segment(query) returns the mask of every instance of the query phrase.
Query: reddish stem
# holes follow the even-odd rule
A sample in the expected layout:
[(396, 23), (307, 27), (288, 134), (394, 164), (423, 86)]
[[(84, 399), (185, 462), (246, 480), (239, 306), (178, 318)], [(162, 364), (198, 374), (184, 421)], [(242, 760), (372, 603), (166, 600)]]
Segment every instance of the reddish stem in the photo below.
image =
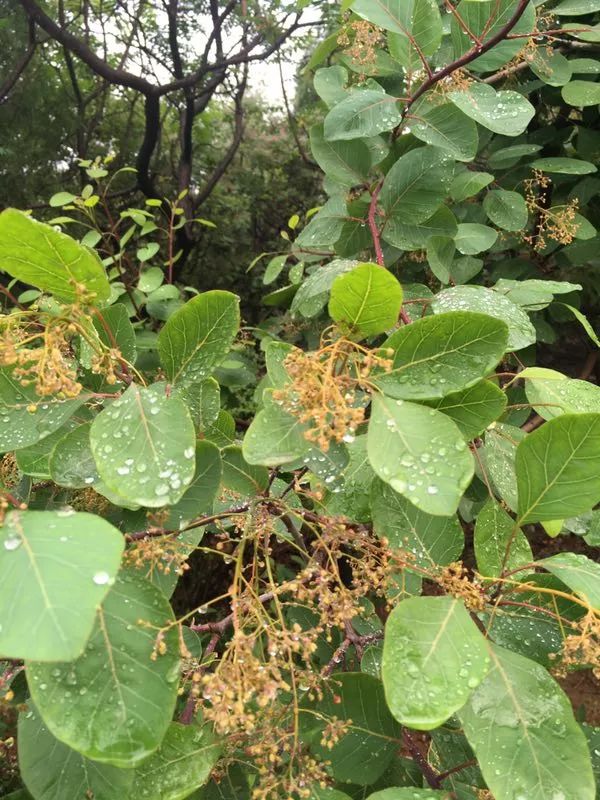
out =
[(376, 186), (371, 196), (371, 200), (368, 213), (368, 223), (376, 255), (376, 263), (380, 266), (385, 267), (383, 251), (381, 246), (380, 233), (377, 223), (377, 211), (379, 195), (383, 186), (384, 179), (382, 178)]

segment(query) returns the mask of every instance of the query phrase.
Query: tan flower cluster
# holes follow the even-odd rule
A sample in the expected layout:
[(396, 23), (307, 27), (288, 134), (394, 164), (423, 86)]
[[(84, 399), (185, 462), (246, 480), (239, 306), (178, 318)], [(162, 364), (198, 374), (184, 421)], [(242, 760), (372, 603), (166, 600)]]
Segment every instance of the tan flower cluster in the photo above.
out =
[(533, 235), (527, 235), (523, 237), (526, 242), (533, 246), (536, 251), (542, 251), (550, 240), (566, 245), (572, 243), (580, 227), (576, 217), (579, 209), (579, 201), (575, 198), (565, 205), (547, 208), (545, 204), (548, 200), (551, 181), (546, 175), (538, 170), (534, 170), (533, 178), (524, 181), (525, 193), (525, 199), (529, 210), (536, 216), (536, 229)]
[(76, 491), (70, 499), (70, 505), (77, 511), (84, 511), (102, 516), (108, 512), (111, 504), (105, 497), (97, 492), (91, 486), (86, 488)]
[(583, 666), (591, 667), (595, 677), (600, 680), (600, 617), (591, 609), (582, 619), (573, 624), (578, 632), (567, 636), (563, 642), (562, 651), (560, 655), (560, 663), (553, 672), (563, 678), (572, 667)]
[(376, 62), (378, 49), (384, 41), (384, 36), (382, 30), (369, 22), (362, 20), (358, 20), (347, 24), (338, 37), (338, 44), (356, 67), (372, 67)]
[(447, 593), (463, 600), (468, 610), (475, 611), (481, 611), (485, 609), (486, 600), (482, 586), (469, 578), (467, 570), (461, 562), (455, 562), (443, 568), (443, 569), (437, 580), (439, 584)]
[(319, 350), (310, 352), (294, 349), (285, 360), (285, 367), (291, 379), (289, 384), (273, 393), (273, 399), (309, 427), (304, 436), (325, 452), (329, 449), (330, 442), (352, 441), (359, 425), (365, 420), (366, 393), (370, 388), (369, 378), (374, 369), (391, 370), (391, 361), (376, 351), (369, 350), (345, 338), (338, 338), (329, 343), (325, 342)]
[(133, 543), (126, 551), (124, 557), (125, 563), (139, 569), (145, 569), (149, 578), (154, 573), (161, 573), (167, 575), (173, 573), (181, 575), (190, 568), (187, 562), (189, 555), (189, 547), (175, 536), (150, 536)]
[(14, 453), (7, 453), (0, 458), (0, 486), (9, 489), (15, 486), (19, 482), (20, 473)]

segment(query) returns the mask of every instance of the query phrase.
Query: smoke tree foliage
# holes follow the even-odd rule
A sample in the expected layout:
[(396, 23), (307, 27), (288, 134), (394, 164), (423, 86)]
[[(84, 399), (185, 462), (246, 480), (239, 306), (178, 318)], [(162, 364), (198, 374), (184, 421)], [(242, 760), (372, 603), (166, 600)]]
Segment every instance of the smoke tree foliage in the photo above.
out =
[[(599, 342), (585, 311), (596, 306), (599, 65), (595, 58), (600, 4), (594, 0), (343, 0), (339, 28), (320, 44), (308, 64), (324, 113), (310, 133), (311, 154), (323, 170), (327, 202), (282, 231), (286, 249), (269, 260), (264, 276), (268, 314), (259, 329), (241, 329), (240, 300), (233, 292), (177, 287), (177, 231), (186, 224), (183, 200), (153, 200), (112, 217), (104, 163), (82, 163), (87, 182), (79, 195), (60, 193), (49, 200), (58, 214), (46, 224), (15, 208), (0, 213), (0, 269), (4, 276), (0, 355), (0, 535), (1, 781), (12, 800), (178, 800), (185, 798), (436, 800), (592, 800), (596, 795), (600, 731), (573, 707), (558, 681), (573, 670), (598, 670), (600, 655), (600, 510), (600, 389), (591, 381)], [(559, 346), (574, 331), (581, 337), (579, 377), (536, 364), (536, 343)], [(240, 386), (254, 400), (250, 420), (238, 419)]]

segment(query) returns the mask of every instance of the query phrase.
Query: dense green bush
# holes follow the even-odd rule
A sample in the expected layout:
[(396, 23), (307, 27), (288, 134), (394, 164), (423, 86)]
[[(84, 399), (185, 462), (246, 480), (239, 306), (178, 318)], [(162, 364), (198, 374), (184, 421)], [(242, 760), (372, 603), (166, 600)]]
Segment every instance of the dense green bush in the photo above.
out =
[[(596, 0), (532, 4), (519, 0), (356, 0), (344, 3), (342, 26), (320, 45), (310, 62), (325, 118), (311, 130), (311, 153), (325, 173), (326, 205), (289, 219), (286, 252), (270, 255), (263, 282), (287, 281), (264, 297), (269, 313), (257, 328), (240, 327), (239, 297), (227, 290), (178, 287), (177, 232), (186, 223), (181, 201), (153, 200), (111, 216), (104, 163), (84, 163), (89, 182), (80, 193), (53, 196), (61, 215), (46, 225), (13, 208), (0, 214), (0, 268), (7, 276), (0, 333), (0, 498), (0, 635), (4, 788), (14, 800), (91, 800), (221, 798), (348, 800), (594, 800), (600, 742), (597, 716), (577, 715), (558, 681), (577, 669), (598, 673), (600, 657), (600, 388), (592, 381), (600, 343), (585, 312), (597, 307), (598, 61), (591, 57), (598, 36)], [(75, 218), (89, 227), (79, 240), (66, 234)], [(576, 365), (563, 344), (580, 343)]]

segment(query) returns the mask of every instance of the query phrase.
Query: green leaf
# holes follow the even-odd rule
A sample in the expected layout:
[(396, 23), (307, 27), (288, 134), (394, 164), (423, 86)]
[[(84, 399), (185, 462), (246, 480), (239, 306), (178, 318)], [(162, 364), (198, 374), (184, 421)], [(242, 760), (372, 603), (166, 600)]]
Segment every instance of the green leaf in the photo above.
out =
[(484, 638), (466, 610), (462, 601), (452, 597), (417, 597), (404, 600), (392, 611), (386, 622), (382, 663), (382, 677), (388, 706), (394, 717), (405, 726), (420, 730), (429, 730), (438, 727), (464, 705), (472, 692), (483, 680), (489, 668), (489, 658)]
[(541, 145), (531, 144), (519, 144), (501, 148), (493, 152), (488, 159), (490, 167), (497, 169), (507, 169), (517, 164), (521, 158), (527, 155), (535, 154), (542, 149)]
[(347, 91), (346, 87), (348, 79), (348, 71), (343, 67), (338, 65), (317, 69), (314, 76), (314, 86), (315, 90), (319, 96), (326, 104), (330, 108), (343, 99), (346, 95)]
[(448, 792), (428, 789), (411, 788), (401, 788), (394, 787), (378, 791), (369, 795), (367, 800), (450, 800), (450, 796)]
[(199, 382), (175, 387), (174, 394), (182, 399), (189, 411), (197, 431), (202, 432), (206, 431), (210, 426), (214, 425), (218, 417), (220, 408), (220, 387), (217, 381), (211, 377)]
[(416, 506), (427, 513), (438, 516), (449, 516), (455, 513), (462, 495), (472, 480), (474, 468), (472, 456), (459, 430), (452, 420), (440, 412), (416, 404), (377, 395), (373, 400), (368, 432), (368, 453), (370, 462), (377, 475), (399, 493), (405, 496)]
[(172, 625), (163, 637), (166, 653), (153, 657), (158, 631), (175, 621), (167, 599), (148, 580), (129, 574), (119, 576), (97, 612), (95, 627), (83, 655), (72, 661), (47, 664), (31, 661), (26, 664), (28, 682), (33, 699), (51, 733), (69, 746), (91, 759), (121, 767), (134, 767), (157, 749), (170, 723), (177, 698), (179, 667), (179, 646), (176, 628)]
[(194, 789), (205, 784), (220, 755), (220, 747), (208, 726), (198, 727), (191, 725), (187, 726), (172, 722), (159, 748), (152, 756), (136, 769), (132, 795), (147, 800), (185, 800)]
[(466, 441), (471, 441), (480, 435), (489, 425), (500, 417), (504, 411), (507, 403), (506, 394), (497, 386), (489, 381), (483, 380), (466, 389), (454, 392), (434, 401), (426, 401), (428, 405), (451, 417), (461, 431)]
[(444, 103), (440, 105), (434, 105), (424, 101), (411, 108), (409, 119), (411, 132), (416, 138), (429, 144), (440, 148), (459, 161), (471, 161), (476, 157), (478, 146), (478, 134), (476, 124), (452, 103)]
[[(431, 0), (354, 0), (351, 7), (353, 12), (377, 26), (389, 31), (403, 35), (410, 34), (416, 39), (419, 46), (425, 55), (433, 55), (439, 46), (442, 30), (441, 18), (437, 4)], [(419, 34), (423, 35), (428, 27), (434, 27), (437, 46), (427, 45), (420, 40)]]
[(474, 543), (478, 571), (483, 575), (489, 577), (501, 576), (502, 572), (516, 569), (532, 562), (533, 558), (531, 548), (527, 539), (516, 523), (497, 502), (491, 498), (479, 512), (475, 526)]
[(391, 220), (396, 220), (402, 224), (420, 223), (430, 218), (446, 197), (452, 180), (454, 163), (444, 151), (436, 147), (424, 146), (410, 151), (398, 159), (386, 176), (380, 195), (380, 202), (386, 213), (386, 220), (383, 231)]
[(316, 161), (326, 175), (341, 186), (350, 187), (364, 183), (370, 170), (371, 162), (370, 150), (364, 141), (359, 140), (347, 141), (329, 141), (324, 138), (323, 125), (319, 124), (312, 127), (310, 131), (310, 141), (312, 153)]
[[(492, 86), (482, 83), (475, 83), (465, 90), (451, 92), (449, 96), (462, 112), (484, 127), (496, 133), (507, 136), (518, 136), (524, 133), (535, 114), (535, 109), (524, 96), (514, 91), (503, 91), (497, 92)], [(476, 5), (467, 1), (467, 5)]]
[(401, 286), (395, 277), (385, 268), (373, 263), (363, 263), (354, 268), (351, 272), (338, 276), (333, 282), (329, 304), (329, 313), (332, 319), (346, 329), (353, 337), (366, 338), (383, 332), (391, 328), (397, 323), (401, 309), (403, 295)]
[(508, 327), (508, 334), (507, 350), (518, 350), (528, 346), (536, 341), (536, 331), (527, 314), (517, 305), (507, 298), (488, 288), (479, 286), (459, 286), (444, 290), (437, 294), (433, 300), (432, 307), (435, 314), (446, 314), (450, 312), (465, 311), (476, 312), (504, 322)]
[(34, 385), (25, 387), (15, 378), (11, 368), (4, 367), (0, 369), (0, 452), (6, 452), (27, 447), (50, 435), (64, 424), (86, 400), (85, 394), (75, 398), (66, 400), (54, 396), (40, 397), (36, 394)]
[(507, 329), (504, 323), (482, 314), (462, 311), (454, 311), (449, 313), (423, 318), (399, 329), (382, 345), (385, 350), (393, 349), (391, 371), (372, 378), (378, 387), (387, 394), (398, 399), (434, 399), (474, 385), (491, 372), (505, 353), (507, 346)]
[(120, 302), (106, 308), (95, 310), (93, 322), (101, 342), (108, 348), (117, 348), (121, 353), (124, 359), (131, 364), (136, 360), (136, 340), (135, 331), (130, 321), (126, 306)]
[(459, 202), (478, 194), (481, 190), (494, 181), (494, 177), (491, 173), (483, 172), (474, 172), (468, 170), (458, 174), (453, 181), (450, 188), (450, 194), (455, 201)]
[[(330, 680), (330, 685), (319, 702), (301, 711), (301, 726), (311, 743), (311, 748), (317, 758), (330, 762), (330, 770), (335, 780), (368, 786), (380, 777), (392, 760), (399, 743), (400, 727), (387, 708), (381, 682), (372, 676), (362, 673), (346, 673), (333, 676)], [(330, 749), (320, 744), (323, 729), (330, 718), (350, 721), (347, 731)]]
[(211, 514), (213, 508), (213, 504), (220, 486), (222, 471), (221, 457), (219, 448), (213, 443), (201, 440), (196, 443), (195, 454), (195, 471), (193, 480), (180, 500), (169, 508), (169, 515), (164, 527), (172, 529), (178, 529), (198, 516)]
[(480, 454), (487, 474), (500, 497), (514, 512), (517, 508), (517, 483), (515, 465), (517, 446), (525, 437), (525, 433), (521, 429), (510, 425), (499, 423), (486, 432), (485, 445)]
[(375, 136), (384, 131), (390, 130), (400, 124), (401, 116), (397, 98), (386, 94), (385, 92), (371, 89), (355, 89), (344, 99), (330, 110), (324, 121), (324, 131), (325, 139), (330, 141), (356, 139)]
[(324, 308), (327, 303), (332, 285), (337, 276), (348, 272), (358, 265), (359, 261), (337, 259), (327, 264), (318, 267), (304, 280), (293, 299), (290, 310), (292, 314), (299, 314), (307, 319), (315, 316)]
[(373, 485), (371, 500), (374, 531), (378, 535), (387, 539), (392, 548), (404, 550), (413, 555), (415, 566), (427, 569), (449, 564), (459, 559), (464, 547), (464, 533), (456, 515), (447, 517), (433, 516), (422, 511), (382, 481), (376, 480)]
[(531, 168), (550, 173), (577, 175), (584, 175), (593, 173), (597, 171), (597, 167), (589, 162), (572, 158), (548, 157), (534, 160), (530, 165)]
[(433, 215), (422, 223), (414, 224), (403, 224), (401, 216), (397, 215), (387, 219), (382, 235), (383, 239), (397, 249), (402, 249), (412, 251), (424, 249), (432, 236), (454, 237), (457, 232), (457, 221), (450, 209), (442, 205)]
[(434, 275), (443, 283), (447, 284), (450, 280), (450, 269), (453, 263), (456, 250), (454, 241), (451, 237), (439, 236), (431, 236), (427, 243), (427, 261)]
[(527, 225), (529, 213), (524, 197), (517, 192), (500, 189), (489, 192), (484, 199), (483, 207), (489, 219), (500, 228), (509, 231), (520, 231)]
[(185, 384), (196, 382), (206, 378), (228, 352), (239, 328), (239, 297), (229, 292), (215, 290), (200, 294), (190, 300), (170, 317), (160, 332), (158, 340), (158, 347), (160, 358), (170, 381)]
[(525, 389), (528, 401), (532, 404), (536, 413), (548, 420), (566, 413), (582, 413), (593, 412), (600, 413), (600, 387), (586, 381), (566, 378), (566, 376), (553, 370), (539, 369), (534, 370), (525, 369), (519, 376), (525, 379)]
[(575, 307), (567, 304), (561, 304), (571, 312), (582, 326), (592, 341), (600, 348), (600, 340), (591, 324), (585, 315)]
[(564, 55), (556, 50), (542, 47), (536, 47), (533, 58), (530, 62), (530, 68), (542, 81), (551, 86), (562, 86), (570, 81), (572, 74), (572, 68), (570, 63)]
[(180, 500), (194, 476), (195, 433), (190, 414), (180, 398), (167, 395), (165, 383), (157, 383), (145, 389), (132, 384), (123, 395), (105, 408), (92, 423), (90, 438), (91, 447), (100, 477), (109, 488), (128, 501), (151, 508), (174, 504)]
[(63, 426), (53, 433), (30, 446), (16, 451), (15, 456), (16, 463), (19, 469), (25, 474), (37, 479), (48, 480), (51, 478), (49, 462), (51, 454), (55, 446), (67, 432), (77, 429), (78, 425), (72, 416)]
[[(223, 449), (222, 454), (223, 477), (222, 482), (225, 489), (230, 491), (237, 495), (238, 501), (250, 499), (259, 494), (263, 494), (269, 483), (269, 473), (266, 467), (251, 465), (244, 458), (242, 449), (236, 446), (230, 446)], [(228, 508), (233, 504), (230, 501)]]
[(552, 14), (572, 16), (582, 15), (586, 15), (600, 10), (600, 0), (564, 0), (552, 9)]
[(562, 87), (562, 96), (566, 103), (572, 106), (579, 107), (586, 107), (600, 104), (600, 84), (584, 80), (573, 80)]
[(59, 485), (70, 488), (84, 488), (98, 482), (98, 475), (90, 443), (90, 433), (91, 425), (87, 423), (79, 426), (60, 438), (56, 443), (50, 455), (49, 462), (49, 469), (52, 480)]
[(310, 252), (311, 248), (333, 247), (340, 237), (342, 229), (348, 218), (347, 208), (343, 197), (333, 196), (325, 204), (302, 231), (295, 242), (295, 247), (299, 248), (300, 252)]
[(95, 800), (120, 800), (129, 797), (134, 775), (134, 771), (92, 761), (61, 742), (52, 735), (45, 724), (38, 710), (29, 703), (29, 710), (19, 715), (18, 738), (19, 764), (23, 781), (36, 800), (66, 800), (66, 798), (82, 798), (91, 797)]
[[(483, 44), (499, 33), (512, 18), (517, 8), (517, 0), (463, 0), (456, 7), (456, 15), (452, 16), (451, 31), (455, 57), (459, 57), (473, 48), (472, 34), (478, 37)], [(505, 40), (500, 42), (469, 65), (472, 69), (484, 72), (498, 70), (522, 51), (523, 40), (518, 38), (514, 40)], [(536, 29), (536, 15), (533, 3), (529, 3), (520, 19), (511, 30), (511, 34), (524, 34)]]
[(52, 195), (49, 200), (49, 206), (53, 208), (60, 207), (71, 204), (75, 200), (77, 196), (69, 192), (63, 192), (59, 192)]
[(300, 422), (299, 418), (286, 411), (279, 402), (273, 399), (272, 390), (266, 389), (263, 395), (264, 408), (255, 417), (245, 435), (243, 445), (244, 457), (249, 464), (273, 466), (288, 463), (302, 457), (309, 450), (310, 445), (304, 434), (307, 429), (306, 423)]
[(74, 658), (81, 654), (94, 624), (97, 606), (101, 603), (117, 573), (124, 548), (124, 538), (113, 526), (98, 517), (86, 513), (39, 511), (13, 511), (8, 514), (0, 531), (3, 546), (0, 550), (0, 589), (2, 600), (2, 626), (0, 630), (0, 654), (10, 658), (33, 658), (46, 661)]
[(523, 281), (519, 281), (507, 279), (500, 279), (492, 289), (504, 295), (513, 302), (529, 311), (540, 310), (547, 307), (554, 299), (554, 295), (582, 290), (581, 285), (562, 281), (553, 281), (532, 279)]
[(15, 278), (53, 295), (64, 302), (73, 302), (81, 297), (83, 287), (86, 295), (96, 302), (107, 300), (110, 295), (110, 286), (103, 266), (97, 254), (53, 227), (36, 221), (22, 212), (9, 208), (0, 213), (0, 263), (3, 271)]
[(457, 249), (464, 255), (475, 255), (490, 249), (495, 243), (498, 237), (498, 233), (493, 229), (488, 226), (476, 223), (464, 223), (459, 225), (457, 233), (454, 237)]
[(537, 565), (552, 573), (591, 606), (600, 611), (600, 565), (584, 555), (568, 552), (563, 553), (538, 561)]
[(475, 753), (487, 785), (497, 800), (548, 800), (559, 797), (563, 800), (593, 800), (595, 793), (594, 780), (585, 736), (575, 720), (570, 702), (558, 685), (543, 667), (528, 659), (499, 647), (489, 645), (492, 669), (458, 715), (465, 733)]
[(159, 267), (151, 267), (140, 272), (140, 275), (138, 283), (138, 289), (143, 292), (150, 293), (159, 288), (163, 283), (165, 275), (163, 269)]
[(591, 509), (600, 501), (600, 473), (597, 467), (600, 456), (600, 414), (587, 414), (574, 415), (566, 414), (550, 421), (526, 437), (517, 449), (516, 466), (518, 485), (519, 524), (542, 521), (550, 521), (575, 516)]

